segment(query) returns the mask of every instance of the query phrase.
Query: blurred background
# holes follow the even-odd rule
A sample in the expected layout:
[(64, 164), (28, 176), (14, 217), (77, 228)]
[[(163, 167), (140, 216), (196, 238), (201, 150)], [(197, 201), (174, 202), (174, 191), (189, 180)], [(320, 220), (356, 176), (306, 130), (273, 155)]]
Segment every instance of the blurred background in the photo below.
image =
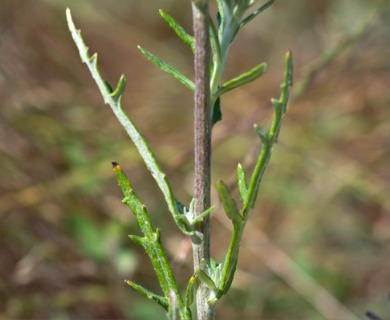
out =
[[(126, 236), (139, 233), (134, 216), (121, 202), (122, 197), (111, 168), (111, 160), (119, 161), (150, 212), (154, 226), (159, 228), (179, 283), (184, 288), (192, 273), (191, 258), (182, 235), (172, 221), (160, 193), (126, 134), (103, 101), (85, 66), (81, 62), (66, 25), (65, 8), (70, 5), (77, 28), (81, 29), (91, 52), (99, 52), (99, 64), (105, 78), (113, 85), (123, 72), (128, 81), (124, 102), (125, 108), (152, 146), (168, 176), (179, 199), (187, 205), (192, 197), (192, 120), (192, 93), (146, 60), (136, 48), (138, 43), (192, 78), (192, 53), (174, 34), (159, 16), (158, 9), (162, 8), (178, 19), (187, 30), (191, 30), (190, 1), (86, 0), (82, 1), (38, 0), (0, 0), (0, 319), (164, 319), (164, 310), (127, 286), (122, 280), (130, 279), (156, 292), (160, 290), (148, 256)], [(269, 98), (278, 97), (285, 51), (290, 48), (294, 52), (295, 76), (292, 97), (279, 140), (267, 171), (242, 245), (237, 274), (231, 290), (217, 306), (218, 319), (363, 319), (368, 310), (385, 319), (390, 319), (390, 214), (389, 186), (390, 18), (389, 3), (359, 0), (281, 0), (244, 28), (232, 47), (224, 79), (229, 79), (263, 61), (269, 64), (268, 72), (257, 81), (227, 94), (222, 99), (223, 120), (214, 129), (213, 183), (222, 178), (234, 188), (236, 165), (240, 162), (250, 169), (261, 145), (252, 124), (269, 125), (273, 113)], [(212, 255), (221, 262), (230, 237), (230, 229), (213, 190), (217, 209), (212, 218)]]

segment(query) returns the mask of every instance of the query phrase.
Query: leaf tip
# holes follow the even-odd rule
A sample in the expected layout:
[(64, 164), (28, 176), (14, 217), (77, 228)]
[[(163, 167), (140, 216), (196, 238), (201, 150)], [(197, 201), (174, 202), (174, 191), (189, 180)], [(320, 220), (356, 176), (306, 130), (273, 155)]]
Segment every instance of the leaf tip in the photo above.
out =
[(115, 174), (117, 174), (121, 172), (122, 170), (118, 162), (114, 161), (112, 161), (111, 164), (112, 164), (112, 168)]
[(65, 11), (66, 15), (66, 19), (69, 27), (69, 29), (71, 29), (75, 28), (74, 25), (72, 17), (71, 11), (69, 7), (67, 7)]
[(287, 77), (287, 84), (288, 86), (292, 86), (293, 84), (293, 63), (292, 50), (290, 49), (288, 49), (285, 56), (285, 61)]

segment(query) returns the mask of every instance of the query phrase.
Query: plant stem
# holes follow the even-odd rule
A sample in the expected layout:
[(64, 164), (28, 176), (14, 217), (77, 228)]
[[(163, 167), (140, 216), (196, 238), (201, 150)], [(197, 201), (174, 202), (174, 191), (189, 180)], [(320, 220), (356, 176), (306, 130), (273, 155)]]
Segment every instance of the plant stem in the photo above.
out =
[[(210, 101), (210, 50), (208, 0), (199, 0), (192, 3), (193, 25), (195, 42), (194, 65), (195, 70), (194, 119), (194, 167), (194, 188), (195, 210), (194, 215), (197, 216), (206, 210), (210, 208), (210, 184), (211, 134)], [(195, 273), (200, 267), (204, 272), (210, 260), (210, 226), (209, 215), (202, 219), (195, 228), (200, 240), (199, 242), (193, 242), (193, 251), (194, 267)], [(208, 305), (208, 289), (205, 284), (200, 282), (196, 295), (197, 313), (197, 320), (211, 320), (215, 318), (214, 306)]]

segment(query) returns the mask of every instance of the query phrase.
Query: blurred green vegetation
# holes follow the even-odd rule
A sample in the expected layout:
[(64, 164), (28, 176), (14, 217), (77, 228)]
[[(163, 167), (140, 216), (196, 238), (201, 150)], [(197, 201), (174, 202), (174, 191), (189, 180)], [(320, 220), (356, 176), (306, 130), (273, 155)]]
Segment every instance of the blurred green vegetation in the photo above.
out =
[[(188, 203), (192, 190), (192, 93), (149, 63), (135, 48), (138, 43), (192, 76), (192, 56), (159, 17), (158, 9), (163, 8), (191, 30), (190, 1), (118, 1), (1, 0), (0, 8), (0, 319), (162, 319), (162, 309), (127, 287), (122, 280), (131, 279), (155, 291), (160, 291), (153, 271), (145, 254), (126, 235), (138, 232), (133, 216), (121, 202), (121, 194), (111, 170), (111, 160), (120, 162), (152, 216), (154, 225), (159, 226), (180, 283), (185, 284), (193, 272), (185, 241), (169, 217), (162, 198), (131, 143), (101, 98), (78, 54), (67, 29), (64, 11), (68, 5), (91, 50), (99, 52), (99, 63), (107, 79), (114, 84), (121, 73), (125, 73), (129, 82), (124, 103), (128, 112), (154, 148), (169, 176), (179, 198)], [(389, 1), (384, 1), (370, 21), (365, 22), (373, 1), (312, 0), (294, 1), (281, 0), (243, 30), (229, 57), (227, 77), (236, 75), (262, 61), (270, 63), (267, 74), (254, 83), (227, 94), (222, 101), (223, 121), (216, 125), (214, 137), (213, 179), (233, 181), (237, 162), (250, 164), (259, 144), (252, 123), (267, 125), (271, 114), (270, 98), (277, 96), (282, 75), (284, 51), (289, 47), (294, 53), (296, 86), (314, 67), (324, 53), (349, 39), (323, 69), (314, 73), (305, 91), (291, 103), (281, 135), (260, 191), (259, 200), (241, 250), (238, 272), (231, 293), (220, 302), (218, 319), (361, 319), (368, 309), (385, 318), (390, 316), (387, 295), (390, 291), (389, 109), (390, 99), (389, 46)], [(212, 250), (215, 257), (221, 257), (226, 249), (230, 233), (221, 212), (217, 211), (213, 216)], [(363, 32), (354, 36), (364, 22)]]

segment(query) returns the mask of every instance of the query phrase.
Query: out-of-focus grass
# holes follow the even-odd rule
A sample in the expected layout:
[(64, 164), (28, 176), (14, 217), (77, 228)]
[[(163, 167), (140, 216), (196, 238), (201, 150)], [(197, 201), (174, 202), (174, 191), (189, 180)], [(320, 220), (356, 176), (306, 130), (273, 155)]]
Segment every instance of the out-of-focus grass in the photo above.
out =
[[(66, 27), (64, 9), (68, 4), (92, 51), (98, 51), (101, 68), (109, 81), (114, 83), (121, 73), (125, 73), (129, 82), (125, 98), (126, 108), (150, 142), (167, 170), (180, 199), (187, 202), (191, 196), (192, 97), (190, 92), (148, 63), (135, 48), (140, 44), (174, 64), (189, 76), (193, 73), (190, 52), (175, 37), (159, 17), (158, 8), (162, 7), (180, 20), (187, 28), (191, 27), (189, 3), (177, 1), (5, 1), (0, 4), (0, 235), (0, 316), (9, 319), (32, 318), (60, 319), (95, 318), (162, 319), (161, 310), (126, 286), (122, 279), (130, 278), (154, 290), (160, 290), (147, 257), (126, 236), (137, 231), (132, 215), (122, 203), (110, 167), (110, 160), (120, 161), (152, 215), (154, 224), (159, 227), (172, 258), (179, 256), (181, 237), (170, 220), (161, 197), (130, 142), (101, 99), (78, 55)], [(222, 319), (337, 319), (337, 311), (362, 318), (367, 309), (385, 317), (389, 316), (386, 296), (390, 290), (389, 259), (390, 226), (389, 177), (389, 76), (388, 9), (383, 5), (378, 16), (359, 39), (316, 76), (303, 95), (290, 105), (286, 121), (259, 196), (259, 202), (241, 252), (238, 274), (231, 293), (222, 300), (217, 315)], [(232, 49), (227, 72), (232, 77), (262, 61), (269, 61), (269, 72), (258, 81), (225, 96), (222, 101), (224, 120), (215, 127), (214, 178), (232, 179), (236, 165), (255, 144), (257, 138), (251, 127), (253, 123), (267, 124), (270, 114), (269, 98), (278, 96), (284, 50), (292, 48), (295, 59), (295, 84), (314, 66), (324, 52), (355, 31), (366, 15), (369, 5), (366, 1), (280, 1), (245, 29)], [(230, 238), (220, 211), (213, 218), (213, 256), (221, 257)], [(190, 257), (175, 263), (179, 282), (184, 284), (192, 273)]]

